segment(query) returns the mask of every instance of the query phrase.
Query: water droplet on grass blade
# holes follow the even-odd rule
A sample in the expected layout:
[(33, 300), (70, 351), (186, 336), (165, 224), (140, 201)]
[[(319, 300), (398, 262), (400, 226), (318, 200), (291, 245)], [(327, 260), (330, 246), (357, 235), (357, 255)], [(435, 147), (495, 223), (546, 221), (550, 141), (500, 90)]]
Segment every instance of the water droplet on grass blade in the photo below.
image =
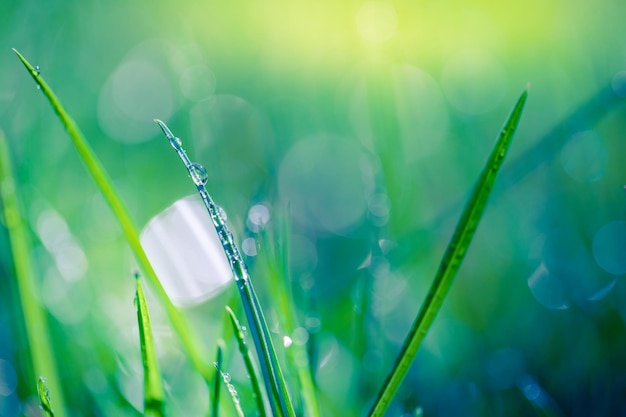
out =
[(35, 66), (34, 69), (35, 71), (37, 76), (40, 76), (41, 73), (40, 68), (39, 66)]
[(194, 162), (189, 166), (189, 172), (192, 179), (197, 186), (202, 186), (206, 184), (208, 177), (206, 170), (201, 164)]
[(182, 140), (178, 137), (174, 137), (169, 139), (172, 146), (177, 150), (181, 149), (182, 147)]
[(283, 336), (283, 344), (285, 348), (286, 348), (290, 347), (293, 343), (293, 340), (288, 336)]
[(222, 221), (223, 222), (225, 223), (227, 220), (227, 214), (225, 210), (220, 206), (216, 206), (216, 210), (218, 215)]

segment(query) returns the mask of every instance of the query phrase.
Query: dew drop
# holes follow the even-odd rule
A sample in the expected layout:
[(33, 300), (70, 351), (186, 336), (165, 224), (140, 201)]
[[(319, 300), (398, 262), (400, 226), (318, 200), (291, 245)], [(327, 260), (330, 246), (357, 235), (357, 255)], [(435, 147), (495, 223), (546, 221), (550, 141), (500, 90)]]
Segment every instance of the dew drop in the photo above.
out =
[(206, 170), (200, 163), (192, 162), (189, 168), (190, 175), (192, 179), (197, 186), (202, 186), (206, 184), (208, 177)]
[(293, 340), (288, 336), (283, 336), (283, 344), (285, 348), (287, 348), (291, 346), (293, 342)]
[(34, 69), (35, 71), (37, 76), (40, 76), (41, 73), (40, 68), (39, 66), (35, 66)]
[(220, 206), (216, 206), (216, 210), (218, 215), (222, 221), (222, 222), (226, 222), (227, 218), (227, 214), (224, 209)]
[(178, 137), (172, 137), (169, 139), (172, 146), (177, 150), (183, 149), (182, 148), (182, 140)]
[(231, 377), (229, 373), (222, 373), (222, 377), (224, 382), (228, 384), (231, 380)]

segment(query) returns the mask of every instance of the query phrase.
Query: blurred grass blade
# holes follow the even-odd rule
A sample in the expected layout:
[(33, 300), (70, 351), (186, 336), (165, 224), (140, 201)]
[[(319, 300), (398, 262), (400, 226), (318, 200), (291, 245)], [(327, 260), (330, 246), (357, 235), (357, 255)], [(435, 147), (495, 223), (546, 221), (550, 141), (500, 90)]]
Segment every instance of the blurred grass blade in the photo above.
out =
[[(270, 281), (270, 286), (275, 289), (277, 307), (282, 326), (286, 334), (291, 336), (298, 325), (295, 313), (294, 301), (290, 284), (291, 280), (289, 273), (290, 269), (289, 244), (290, 229), (289, 218), (290, 208), (288, 204), (283, 211), (279, 212), (275, 217), (283, 220), (277, 222), (277, 233), (273, 240), (264, 232), (261, 246), (267, 248), (275, 248), (266, 258), (267, 277)], [(292, 368), (296, 370), (301, 395), (306, 415), (310, 417), (319, 417), (320, 413), (306, 345), (298, 344), (292, 344), (287, 351), (287, 358)]]
[(379, 417), (383, 415), (393, 399), (412, 362), (419, 347), (442, 305), (470, 244), (484, 210), (499, 170), (504, 160), (521, 116), (528, 92), (526, 89), (518, 100), (496, 143), (467, 203), (442, 259), (438, 270), (427, 295), (414, 322), (391, 372), (382, 387), (369, 415)]
[(142, 285), (138, 273), (135, 274), (136, 284), (136, 295), (135, 299), (139, 328), (140, 343), (144, 373), (144, 415), (151, 416), (160, 417), (164, 416), (164, 391), (158, 365), (147, 305)]
[(181, 139), (175, 136), (161, 120), (153, 120), (158, 124), (184, 164), (194, 182), (212, 221), (236, 282), (259, 360), (259, 363), (273, 412), (275, 416), (295, 417), (295, 413), (276, 354), (269, 330), (252, 284), (247, 267), (222, 214), (205, 187), (208, 177), (206, 170), (202, 165), (191, 161), (183, 147)]
[(110, 179), (76, 124), (63, 107), (58, 99), (37, 71), (17, 50), (13, 49), (52, 106), (68, 133), (82, 160), (103, 196), (111, 208), (136, 259), (147, 280), (154, 289), (158, 299), (163, 306), (175, 331), (178, 335), (192, 364), (209, 384), (214, 375), (214, 370), (203, 362), (199, 353), (194, 336), (190, 331), (186, 321), (170, 300), (157, 277), (140, 243), (137, 231), (126, 208), (114, 188)]
[(38, 376), (45, 375), (57, 398), (56, 402), (58, 411), (57, 415), (62, 416), (66, 415), (62, 388), (60, 384), (49, 335), (46, 314), (40, 305), (35, 295), (37, 293), (33, 269), (29, 252), (31, 247), (26, 226), (20, 211), (15, 182), (13, 176), (9, 149), (3, 131), (0, 130), (0, 202), (3, 207), (3, 217), (8, 233), (13, 259), (18, 290), (28, 342), (32, 363), (33, 380)]
[(257, 405), (258, 415), (260, 417), (264, 417), (266, 416), (263, 398), (257, 374), (252, 361), (248, 347), (246, 343), (244, 333), (242, 328), (234, 313), (230, 307), (226, 306), (225, 308), (233, 328), (238, 345), (241, 354), (250, 380)]
[[(213, 397), (211, 417), (218, 417), (219, 413), (220, 394), (222, 382), (221, 384), (222, 378), (216, 377), (213, 388)], [(216, 352), (216, 359), (214, 363), (215, 368), (219, 373), (223, 365), (223, 356), (224, 344), (223, 340), (218, 340)]]
[(49, 391), (46, 385), (45, 378), (39, 377), (37, 381), (37, 390), (40, 401), (40, 404), (44, 414), (47, 417), (54, 417), (55, 414), (51, 406)]

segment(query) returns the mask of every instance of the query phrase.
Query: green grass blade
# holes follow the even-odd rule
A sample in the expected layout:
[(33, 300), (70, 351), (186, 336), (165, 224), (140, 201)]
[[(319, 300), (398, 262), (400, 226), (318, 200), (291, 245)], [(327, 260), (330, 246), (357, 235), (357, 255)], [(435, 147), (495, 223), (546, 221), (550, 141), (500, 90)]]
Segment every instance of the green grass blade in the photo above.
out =
[[(285, 333), (291, 335), (297, 326), (294, 303), (291, 290), (289, 273), (290, 269), (289, 249), (289, 242), (290, 230), (289, 217), (290, 208), (288, 206), (275, 217), (283, 220), (278, 222), (276, 235), (272, 241), (266, 232), (263, 236), (262, 247), (268, 248), (275, 247), (273, 253), (266, 258), (267, 277), (270, 281), (270, 286), (275, 289), (276, 297), (276, 304)], [(305, 345), (293, 344), (287, 350), (287, 357), (292, 368), (296, 370), (302, 400), (306, 415), (310, 417), (320, 417), (318, 401), (307, 351)]]
[[(216, 377), (213, 387), (213, 397), (211, 417), (218, 417), (219, 413), (220, 398), (220, 394), (222, 382), (222, 378)], [(223, 340), (218, 340), (216, 352), (216, 359), (214, 363), (215, 368), (219, 373), (222, 368), (223, 364), (223, 356), (224, 344)]]
[(295, 413), (279, 363), (277, 359), (270, 333), (251, 281), (248, 269), (243, 259), (231, 233), (217, 206), (212, 199), (205, 186), (208, 178), (206, 170), (203, 166), (190, 160), (183, 147), (180, 138), (175, 137), (170, 130), (161, 120), (154, 120), (158, 124), (186, 167), (207, 209), (221, 243), (224, 252), (228, 260), (240, 294), (244, 311), (250, 327), (250, 331), (254, 342), (264, 380), (274, 415), (278, 416), (295, 417)]
[[(237, 391), (235, 387), (231, 382), (231, 376), (227, 373), (224, 372), (216, 365), (217, 370), (223, 382), (226, 386), (230, 397), (233, 403), (236, 413), (238, 417), (245, 417), (243, 410), (240, 403), (240, 399), (238, 395)], [(217, 417), (217, 414), (213, 415)]]
[(470, 244), (486, 205), (498, 173), (506, 155), (521, 116), (528, 93), (526, 89), (522, 94), (516, 104), (498, 139), (467, 203), (442, 259), (438, 270), (427, 295), (414, 322), (391, 372), (382, 387), (370, 413), (372, 417), (379, 417), (383, 415), (395, 395), (411, 364), (419, 347), (442, 305)]
[(44, 414), (47, 417), (54, 417), (55, 414), (51, 406), (49, 391), (46, 385), (45, 378), (39, 377), (37, 381), (37, 390), (40, 401), (40, 404)]
[(64, 126), (79, 155), (103, 196), (111, 208), (136, 259), (145, 277), (154, 290), (159, 301), (164, 308), (174, 329), (181, 341), (192, 364), (208, 383), (213, 380), (214, 374), (213, 368), (204, 363), (198, 350), (196, 341), (185, 319), (172, 303), (162, 286), (141, 245), (137, 231), (125, 206), (115, 190), (109, 177), (76, 124), (65, 110), (56, 96), (37, 71), (17, 50), (13, 49), (40, 88)]
[(243, 330), (232, 309), (228, 305), (225, 308), (235, 334), (240, 352), (242, 356), (247, 372), (250, 379), (257, 406), (258, 414), (259, 417), (265, 417), (266, 415), (262, 392), (260, 386), (258, 377), (246, 342)]
[(36, 287), (33, 268), (30, 256), (30, 242), (27, 231), (19, 205), (8, 146), (3, 132), (0, 129), (0, 201), (3, 207), (3, 217), (8, 233), (13, 259), (18, 290), (32, 362), (33, 381), (36, 377), (45, 376), (57, 397), (56, 403), (59, 417), (66, 415), (62, 389), (59, 380), (53, 354), (51, 350), (53, 345), (50, 340), (46, 314), (35, 297)]
[(148, 309), (143, 288), (138, 274), (135, 274), (136, 282), (136, 295), (135, 299), (139, 329), (140, 342), (144, 375), (144, 415), (159, 417), (164, 417), (164, 392), (161, 377), (159, 370), (151, 327)]

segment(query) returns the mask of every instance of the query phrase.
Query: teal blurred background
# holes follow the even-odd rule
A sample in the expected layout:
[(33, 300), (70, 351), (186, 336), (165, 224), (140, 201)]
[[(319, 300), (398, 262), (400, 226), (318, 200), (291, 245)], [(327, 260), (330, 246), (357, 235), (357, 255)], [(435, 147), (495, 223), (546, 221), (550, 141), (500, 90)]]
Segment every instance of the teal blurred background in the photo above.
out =
[[(139, 227), (180, 198), (193, 193), (193, 184), (152, 118), (162, 118), (183, 141), (192, 159), (208, 168), (208, 190), (225, 210), (238, 241), (257, 239), (256, 255), (246, 258), (279, 343), (283, 335), (308, 346), (323, 416), (358, 416), (366, 414), (420, 306), (466, 198), (514, 102), (529, 82), (530, 95), (519, 129), (488, 208), (452, 290), (388, 415), (465, 416), (626, 415), (626, 225), (625, 218), (626, 46), (624, 2), (541, 1), (511, 2), (475, 1), (226, 2), (2, 1), (0, 5), (0, 124), (10, 143), (22, 205), (29, 223), (42, 305), (47, 309), (66, 399), (73, 415), (134, 415), (141, 406), (141, 370), (134, 305), (133, 260), (114, 220), (52, 110), (10, 48), (16, 48), (39, 69), (83, 131), (109, 173)], [(39, 415), (28, 374), (28, 353), (5, 229), (0, 237), (0, 416)], [(284, 335), (278, 324), (274, 289), (266, 283), (260, 258), (267, 255), (250, 209), (258, 203), (271, 210), (266, 230), (276, 230), (288, 205), (291, 223), (289, 275), (300, 326), (297, 334)], [(202, 380), (193, 372), (155, 299), (150, 304), (172, 415), (206, 415), (207, 395)], [(221, 330), (223, 307), (233, 295), (230, 289), (186, 311), (211, 360)], [(232, 380), (250, 411), (249, 388), (232, 344)]]

